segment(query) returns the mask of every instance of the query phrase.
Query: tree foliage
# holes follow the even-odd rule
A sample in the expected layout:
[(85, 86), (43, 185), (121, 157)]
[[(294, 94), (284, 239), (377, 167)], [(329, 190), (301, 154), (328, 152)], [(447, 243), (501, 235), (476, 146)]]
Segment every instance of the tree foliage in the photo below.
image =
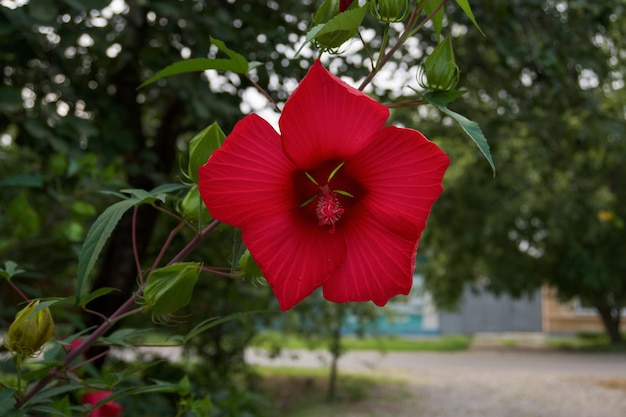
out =
[[(624, 82), (626, 43), (625, 8), (623, 3), (610, 1), (516, 1), (475, 5), (476, 17), (482, 24), (487, 38), (480, 39), (471, 31), (454, 41), (459, 66), (464, 69), (460, 85), (481, 87), (468, 93), (458, 108), (471, 107), (473, 115), (490, 139), (498, 174), (494, 179), (488, 170), (467, 169), (480, 158), (467, 149), (442, 145), (451, 154), (452, 166), (444, 186), (446, 190), (435, 208), (424, 244), (432, 258), (427, 269), (427, 284), (441, 305), (453, 306), (460, 296), (465, 283), (483, 282), (496, 293), (507, 292), (517, 296), (531, 293), (544, 283), (555, 287), (564, 301), (575, 297), (597, 309), (612, 339), (619, 340), (619, 311), (626, 303), (626, 273), (624, 227), (626, 195), (626, 128), (623, 104), (626, 97)], [(464, 32), (464, 28), (452, 26), (451, 31)]]

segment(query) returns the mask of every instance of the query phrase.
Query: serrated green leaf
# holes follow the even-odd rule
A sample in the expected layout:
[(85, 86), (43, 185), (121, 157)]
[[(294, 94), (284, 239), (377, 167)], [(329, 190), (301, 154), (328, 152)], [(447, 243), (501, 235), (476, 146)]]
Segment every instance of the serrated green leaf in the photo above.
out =
[(101, 190), (98, 192), (105, 195), (109, 195), (117, 197), (123, 200), (132, 198), (127, 195), (125, 195), (117, 191), (107, 190)]
[(149, 193), (150, 195), (154, 197), (158, 197), (162, 194), (165, 194), (187, 188), (188, 186), (183, 184), (173, 183), (166, 183), (168, 184), (163, 184), (156, 187), (152, 189)]
[(109, 207), (95, 220), (86, 237), (80, 252), (77, 270), (77, 278), (76, 301), (79, 305), (85, 283), (99, 256), (107, 240), (125, 212), (137, 204), (137, 200), (131, 199), (117, 202)]
[(136, 202), (145, 201), (153, 198), (153, 195), (149, 192), (143, 189), (121, 189), (120, 191), (125, 194), (127, 194), (131, 196), (131, 200), (133, 198), (137, 200)]
[(78, 303), (81, 307), (85, 307), (88, 303), (95, 299), (108, 294), (115, 291), (120, 291), (119, 289), (110, 287), (102, 287), (89, 294), (82, 298), (82, 300)]
[(496, 171), (488, 142), (478, 124), (468, 119), (464, 116), (449, 109), (445, 106), (450, 102), (450, 97), (454, 96), (453, 92), (444, 93), (442, 94), (438, 92), (430, 92), (423, 95), (424, 99), (457, 122), (464, 132), (472, 139), (489, 163), (495, 177)]
[(246, 59), (241, 55), (228, 48), (221, 40), (211, 37), (211, 43), (215, 45), (219, 50), (223, 52), (229, 57), (228, 59), (220, 58), (193, 58), (175, 63), (163, 69), (143, 83), (138, 88), (140, 89), (156, 81), (169, 76), (192, 72), (200, 72), (211, 69), (215, 70), (230, 71), (237, 73), (243, 74), (247, 73), (249, 69), (249, 65)]
[(214, 151), (222, 145), (226, 137), (226, 136), (218, 124), (216, 121), (193, 137), (189, 143), (189, 153), (188, 176), (196, 185), (198, 182), (198, 169), (205, 164)]
[(482, 30), (479, 26), (475, 18), (471, 9), (471, 7), (468, 0), (456, 0), (457, 3), (466, 14), (475, 26), (483, 36), (485, 36), (484, 32)]

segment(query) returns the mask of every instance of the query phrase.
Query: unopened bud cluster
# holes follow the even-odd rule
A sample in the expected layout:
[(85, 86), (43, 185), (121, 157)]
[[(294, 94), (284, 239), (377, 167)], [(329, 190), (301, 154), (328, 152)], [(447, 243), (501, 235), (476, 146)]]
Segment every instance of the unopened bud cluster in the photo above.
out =
[(36, 300), (30, 302), (27, 306), (18, 312), (13, 322), (10, 326), (5, 341), (5, 345), (8, 350), (13, 353), (25, 356), (35, 356), (47, 342), (51, 339), (54, 334), (55, 326), (49, 308), (38, 308), (40, 301)]
[(440, 42), (430, 55), (426, 60), (423, 66), (423, 76), (420, 82), (423, 88), (430, 90), (441, 91), (449, 91), (454, 90), (459, 80), (460, 70), (456, 64), (452, 44), (450, 38), (446, 38)]
[(392, 22), (399, 22), (403, 21), (408, 17), (410, 10), (409, 0), (375, 0), (370, 3), (370, 12), (374, 18), (380, 21), (389, 23)]

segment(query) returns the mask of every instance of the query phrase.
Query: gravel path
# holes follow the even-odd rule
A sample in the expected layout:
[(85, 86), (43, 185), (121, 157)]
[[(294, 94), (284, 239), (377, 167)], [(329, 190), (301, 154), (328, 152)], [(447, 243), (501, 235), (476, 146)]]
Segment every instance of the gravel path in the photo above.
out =
[[(626, 354), (576, 354), (549, 352), (469, 351), (460, 353), (402, 353), (350, 352), (339, 361), (341, 371), (364, 372), (400, 378), (407, 381), (399, 392), (377, 393), (376, 398), (356, 404), (333, 416), (340, 417), (571, 417), (626, 417)], [(251, 350), (246, 357), (250, 362), (267, 365), (315, 367), (323, 366), (329, 362), (326, 352), (285, 352), (278, 358), (271, 360), (265, 357), (262, 352)]]

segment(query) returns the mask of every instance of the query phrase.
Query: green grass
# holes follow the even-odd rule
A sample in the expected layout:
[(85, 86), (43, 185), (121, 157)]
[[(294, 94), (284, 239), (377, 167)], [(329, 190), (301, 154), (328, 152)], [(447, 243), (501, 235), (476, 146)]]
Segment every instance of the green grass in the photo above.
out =
[(348, 374), (340, 374), (337, 383), (336, 399), (331, 403), (327, 401), (328, 377), (328, 370), (320, 369), (311, 369), (264, 367), (255, 368), (262, 379), (263, 394), (271, 400), (281, 417), (310, 417), (348, 415), (370, 415), (364, 413), (375, 403), (385, 407), (395, 404), (406, 398), (406, 383), (400, 380), (365, 374), (352, 375)]
[[(582, 352), (621, 352), (626, 353), (626, 343), (618, 344), (611, 344), (607, 336), (601, 333), (582, 333), (574, 337), (551, 338), (547, 340), (547, 345), (552, 348), (560, 350)], [(626, 339), (626, 334), (624, 338)]]
[[(467, 350), (472, 340), (469, 336), (455, 335), (451, 336), (425, 337), (413, 338), (394, 336), (373, 336), (361, 338), (350, 336), (346, 336), (342, 338), (343, 347), (347, 350), (369, 350), (392, 351), (430, 351), (447, 352)], [(251, 346), (270, 349), (278, 347), (288, 349), (327, 349), (330, 343), (326, 340), (308, 341), (300, 336), (267, 331), (257, 335), (253, 341)]]

